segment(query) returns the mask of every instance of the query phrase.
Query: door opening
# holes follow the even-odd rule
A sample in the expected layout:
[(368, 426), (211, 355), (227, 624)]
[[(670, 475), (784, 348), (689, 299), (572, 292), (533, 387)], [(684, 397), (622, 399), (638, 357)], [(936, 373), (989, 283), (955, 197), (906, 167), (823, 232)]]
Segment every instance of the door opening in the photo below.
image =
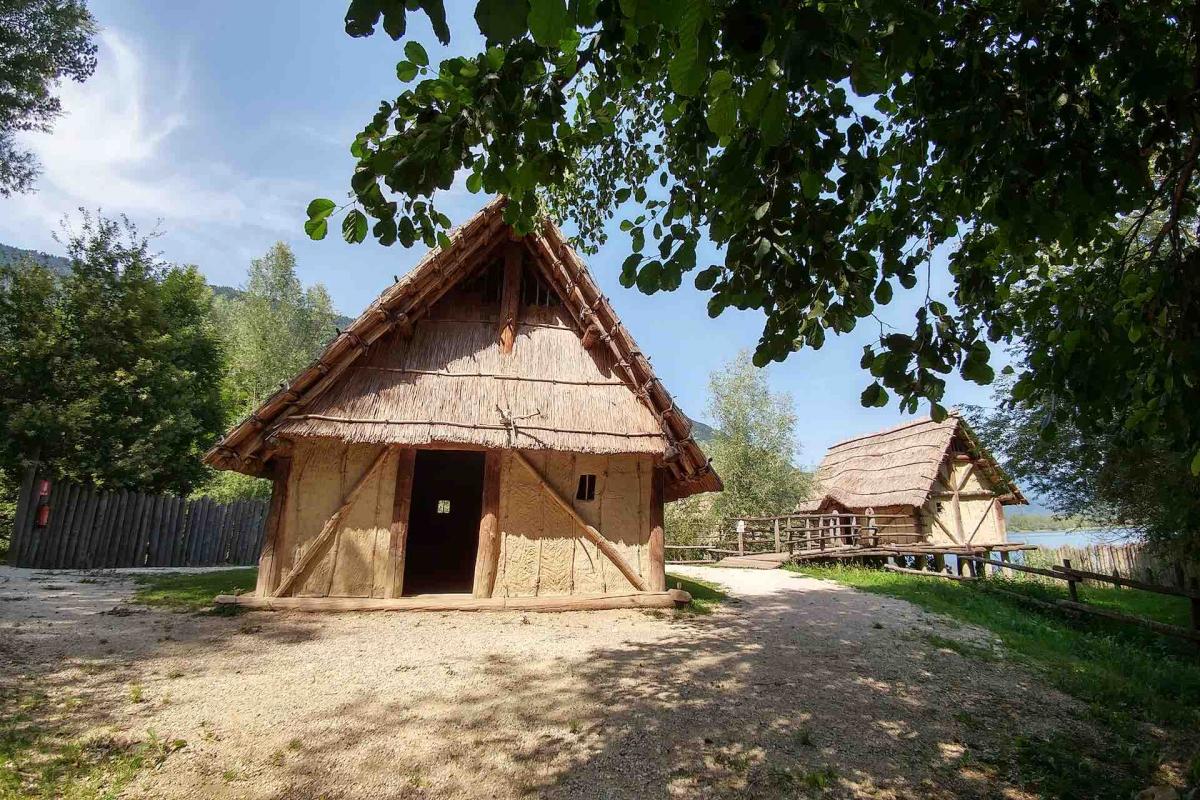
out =
[(472, 592), (482, 503), (484, 453), (476, 451), (418, 450), (415, 460), (404, 568), (403, 595)]

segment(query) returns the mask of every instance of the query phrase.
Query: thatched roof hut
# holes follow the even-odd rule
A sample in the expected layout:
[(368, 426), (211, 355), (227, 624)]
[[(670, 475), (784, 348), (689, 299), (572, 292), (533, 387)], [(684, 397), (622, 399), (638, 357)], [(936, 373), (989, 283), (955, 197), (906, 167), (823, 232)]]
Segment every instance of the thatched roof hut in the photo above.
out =
[(1005, 542), (1006, 535), (1002, 505), (1027, 503), (1019, 488), (978, 441), (962, 417), (952, 412), (942, 423), (925, 418), (879, 432), (844, 440), (831, 446), (818, 467), (816, 497), (799, 505), (798, 513), (838, 512), (867, 516), (909, 517), (910, 522), (889, 527), (890, 535), (915, 534), (935, 544), (996, 544)]
[(583, 264), (553, 224), (517, 240), (502, 219), (503, 199), (496, 199), (451, 235), (451, 247), (431, 251), (413, 270), (381, 294), (313, 363), (238, 425), (205, 456), (210, 465), (274, 479), (273, 510), (260, 567), (258, 595), (280, 605), (287, 596), (393, 599), (415, 594), (470, 592), (477, 600), (565, 595), (612, 597), (663, 591), (662, 502), (721, 488), (720, 480), (691, 436), (690, 426)]

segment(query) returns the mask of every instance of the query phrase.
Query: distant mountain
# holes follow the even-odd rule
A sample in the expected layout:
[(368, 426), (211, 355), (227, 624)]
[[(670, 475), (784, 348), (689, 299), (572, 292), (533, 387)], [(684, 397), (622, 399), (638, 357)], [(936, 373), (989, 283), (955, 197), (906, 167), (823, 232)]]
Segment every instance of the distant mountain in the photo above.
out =
[[(70, 271), (70, 262), (67, 258), (37, 251), (18, 248), (0, 243), (0, 266), (26, 261), (38, 264), (60, 275), (67, 275)], [(215, 296), (231, 302), (243, 296), (243, 291), (234, 287), (218, 285), (209, 285)], [(354, 318), (343, 315), (336, 315), (334, 322), (339, 329), (344, 329), (352, 323)]]
[(0, 244), (0, 266), (23, 261), (31, 261), (61, 275), (67, 274), (70, 270), (70, 261), (63, 257), (32, 250), (28, 250)]
[(698, 420), (693, 419), (689, 417), (692, 427), (692, 434), (694, 439), (698, 442), (706, 442), (714, 438), (716, 431), (710, 426)]

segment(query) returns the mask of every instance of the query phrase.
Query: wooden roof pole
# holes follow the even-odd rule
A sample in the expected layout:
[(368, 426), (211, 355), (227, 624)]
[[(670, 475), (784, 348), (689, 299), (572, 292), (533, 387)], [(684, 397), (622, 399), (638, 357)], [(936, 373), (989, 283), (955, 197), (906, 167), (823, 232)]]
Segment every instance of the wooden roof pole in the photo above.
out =
[(326, 522), (319, 534), (314, 539), (301, 558), (279, 585), (272, 596), (277, 597), (285, 596), (299, 576), (303, 574), (320, 553), (324, 551), (324, 545), (334, 538), (342, 518), (350, 508), (361, 491), (387, 458), (399, 446), (391, 445), (383, 448), (346, 495), (342, 504)]
[(522, 249), (519, 242), (509, 242), (505, 249), (501, 307), (500, 317), (501, 323), (499, 338), (501, 353), (508, 354), (512, 352), (516, 337), (522, 272)]
[(641, 591), (648, 591), (648, 586), (642, 578), (607, 539), (595, 528), (586, 522), (569, 502), (543, 477), (538, 469), (518, 450), (511, 450), (513, 457), (523, 465), (547, 493), (551, 499), (565, 511), (581, 528), (586, 538), (594, 544), (618, 569), (634, 587)]

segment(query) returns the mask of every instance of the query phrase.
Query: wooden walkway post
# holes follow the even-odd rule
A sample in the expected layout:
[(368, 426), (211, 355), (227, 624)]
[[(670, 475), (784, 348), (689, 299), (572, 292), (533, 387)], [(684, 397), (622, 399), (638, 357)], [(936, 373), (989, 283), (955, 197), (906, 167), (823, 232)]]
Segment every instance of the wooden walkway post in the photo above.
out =
[(774, 520), (774, 544), (775, 552), (782, 552), (782, 547), (780, 531), (780, 522), (778, 516)]

